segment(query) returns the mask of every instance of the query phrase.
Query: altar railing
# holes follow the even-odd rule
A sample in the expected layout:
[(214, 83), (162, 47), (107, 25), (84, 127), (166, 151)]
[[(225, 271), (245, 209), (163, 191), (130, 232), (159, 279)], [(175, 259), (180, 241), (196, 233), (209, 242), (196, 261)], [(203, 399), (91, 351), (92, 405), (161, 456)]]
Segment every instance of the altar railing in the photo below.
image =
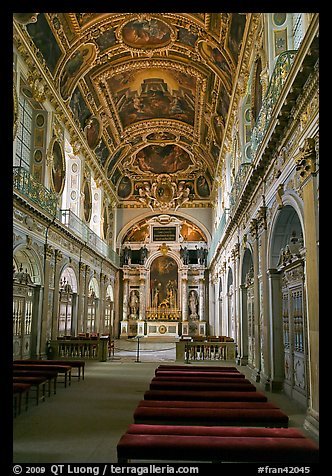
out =
[(108, 336), (103, 336), (99, 337), (92, 337), (88, 338), (74, 337), (59, 338), (56, 340), (51, 340), (50, 342), (53, 358), (75, 359), (92, 360), (97, 360), (103, 362), (107, 361), (108, 349), (108, 343), (109, 339)]
[(206, 360), (210, 361), (215, 360), (226, 360), (235, 361), (236, 353), (236, 344), (233, 342), (186, 342), (184, 345), (184, 354), (185, 360), (188, 364), (189, 361)]

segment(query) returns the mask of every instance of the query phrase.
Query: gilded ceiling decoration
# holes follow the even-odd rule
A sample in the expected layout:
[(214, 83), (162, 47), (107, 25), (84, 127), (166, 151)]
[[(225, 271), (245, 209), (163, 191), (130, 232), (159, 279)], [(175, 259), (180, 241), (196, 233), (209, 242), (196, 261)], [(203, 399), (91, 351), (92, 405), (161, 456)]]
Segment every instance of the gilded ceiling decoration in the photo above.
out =
[(24, 29), (35, 49), (37, 58), (55, 83), (61, 98), (86, 141), (86, 144), (117, 198), (118, 206), (131, 207), (148, 206), (154, 210), (173, 210), (181, 207), (210, 206), (211, 196), (230, 108), (237, 83), (237, 72), (240, 68), (241, 50), (247, 37), (252, 14), (235, 13), (40, 13), (36, 14), (14, 14), (18, 27)]

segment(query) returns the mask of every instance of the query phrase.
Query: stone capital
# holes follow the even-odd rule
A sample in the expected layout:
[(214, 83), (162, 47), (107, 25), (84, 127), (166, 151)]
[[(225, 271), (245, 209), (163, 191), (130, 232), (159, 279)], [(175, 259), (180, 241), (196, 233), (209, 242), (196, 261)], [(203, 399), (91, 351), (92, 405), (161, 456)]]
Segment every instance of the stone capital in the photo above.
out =
[(295, 159), (296, 166), (296, 170), (300, 177), (302, 182), (310, 176), (316, 172), (316, 159), (315, 138), (306, 138), (304, 142), (304, 146), (300, 149), (300, 153)]

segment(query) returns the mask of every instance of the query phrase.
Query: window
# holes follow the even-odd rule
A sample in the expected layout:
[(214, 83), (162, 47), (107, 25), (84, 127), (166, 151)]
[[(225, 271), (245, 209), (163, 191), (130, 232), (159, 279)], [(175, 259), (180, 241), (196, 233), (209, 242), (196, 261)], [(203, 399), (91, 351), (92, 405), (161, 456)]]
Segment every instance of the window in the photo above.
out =
[(30, 171), (31, 149), (32, 125), (32, 118), (33, 110), (31, 106), (27, 100), (20, 94), (19, 101), (19, 120), (17, 133), (16, 140), (16, 150), (14, 162), (14, 166), (18, 166), (22, 167), (28, 171)]

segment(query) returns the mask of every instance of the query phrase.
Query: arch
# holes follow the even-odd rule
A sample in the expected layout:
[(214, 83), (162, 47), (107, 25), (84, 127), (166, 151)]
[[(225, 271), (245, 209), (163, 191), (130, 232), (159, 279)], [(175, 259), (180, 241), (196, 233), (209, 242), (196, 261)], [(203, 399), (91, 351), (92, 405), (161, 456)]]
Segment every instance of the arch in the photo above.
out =
[(249, 271), (251, 266), (253, 265), (252, 250), (250, 246), (248, 246), (244, 251), (241, 262), (241, 266), (240, 273), (241, 280), (240, 284), (245, 285), (246, 281), (246, 276)]
[(16, 271), (19, 271), (21, 264), (24, 271), (26, 270), (30, 276), (33, 283), (40, 285), (44, 282), (44, 277), (42, 269), (42, 263), (40, 257), (32, 248), (28, 248), (23, 245), (19, 245), (14, 249), (13, 256), (13, 264), (15, 267)]
[(93, 276), (93, 277), (90, 279), (88, 287), (89, 291), (90, 294), (92, 290), (94, 293), (95, 297), (99, 299), (100, 295), (100, 291), (99, 284), (96, 278), (96, 277)]
[[(116, 241), (116, 248), (120, 249), (124, 238), (130, 229), (134, 226), (139, 222), (145, 219), (149, 219), (155, 217), (157, 212), (147, 211), (130, 220), (128, 223), (126, 223), (118, 233)], [(179, 219), (183, 218), (195, 224), (199, 228), (200, 228), (206, 237), (208, 246), (210, 245), (212, 239), (210, 231), (206, 227), (205, 225), (195, 218), (190, 215), (186, 214), (182, 212), (177, 212), (173, 213), (169, 213), (169, 215), (173, 216)]]
[(108, 297), (110, 301), (113, 302), (114, 302), (114, 295), (113, 288), (111, 284), (108, 284), (108, 285), (106, 289), (106, 300)]
[(65, 278), (66, 282), (66, 283), (70, 285), (73, 293), (77, 293), (77, 279), (75, 271), (71, 266), (65, 265), (61, 271), (60, 276), (60, 282), (64, 280)]
[(285, 206), (278, 210), (273, 219), (270, 234), (268, 238), (268, 253), (267, 260), (270, 269), (276, 268), (279, 258), (281, 249), (285, 247), (288, 243), (293, 231), (295, 231), (297, 236), (304, 239), (302, 220), (301, 220), (297, 210), (293, 206), (294, 202), (290, 199), (289, 204), (285, 201)]

